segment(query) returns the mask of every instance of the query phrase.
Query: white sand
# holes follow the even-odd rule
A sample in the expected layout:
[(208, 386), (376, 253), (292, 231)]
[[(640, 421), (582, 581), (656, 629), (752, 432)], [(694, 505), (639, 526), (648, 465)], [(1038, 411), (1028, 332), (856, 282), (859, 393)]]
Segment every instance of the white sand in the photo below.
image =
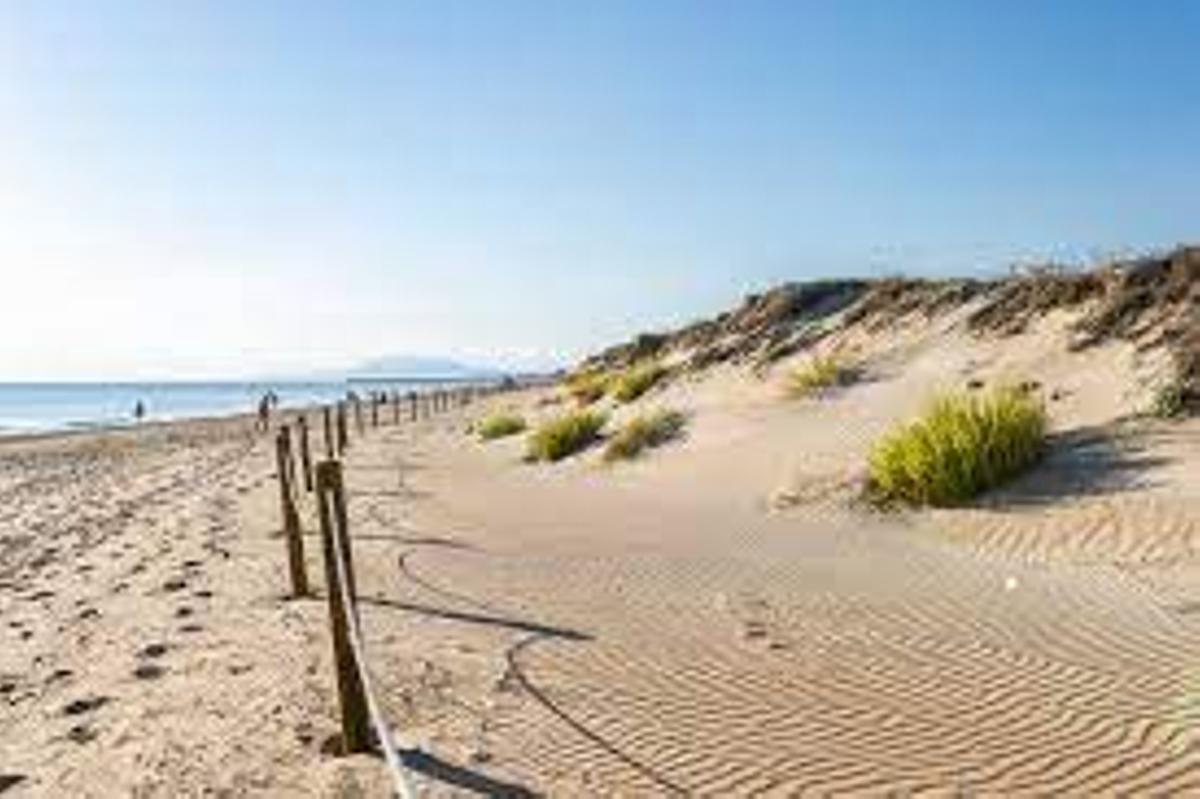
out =
[[(1018, 339), (980, 343), (955, 332), (955, 318), (856, 341), (868, 358), (870, 380), (818, 401), (782, 400), (780, 371), (761, 382), (730, 369), (653, 394), (637, 408), (668, 404), (694, 413), (689, 437), (635, 463), (603, 466), (596, 451), (554, 466), (522, 464), (520, 439), (481, 444), (463, 432), (479, 406), (413, 427), (383, 428), (352, 448), (347, 467), (363, 627), (385, 707), (399, 733), (423, 748), (417, 779), (428, 796), (523, 789), (554, 795), (961, 795), (1143, 795), (1200, 793), (1200, 587), (1194, 567), (1200, 512), (1200, 422), (1169, 424), (1123, 418), (1145, 404), (1154, 363), (1120, 343), (1072, 355), (1062, 345), (1065, 317), (1054, 316)], [(386, 785), (381, 760), (324, 755), (320, 747), (336, 730), (324, 603), (283, 601), (285, 566), (270, 448), (239, 421), (19, 444), (0, 457), (0, 685), (0, 775), (21, 776), (2, 796), (382, 796)], [(1032, 474), (967, 509), (882, 515), (854, 503), (867, 446), (884, 427), (918, 408), (932, 387), (1003, 374), (1041, 381), (1060, 439), (1051, 458)], [(532, 394), (491, 400), (548, 415)], [(65, 716), (69, 703), (99, 697), (105, 703)], [(309, 538), (310, 576), (319, 584), (319, 551)], [(134, 670), (149, 663), (163, 670), (139, 680)]]

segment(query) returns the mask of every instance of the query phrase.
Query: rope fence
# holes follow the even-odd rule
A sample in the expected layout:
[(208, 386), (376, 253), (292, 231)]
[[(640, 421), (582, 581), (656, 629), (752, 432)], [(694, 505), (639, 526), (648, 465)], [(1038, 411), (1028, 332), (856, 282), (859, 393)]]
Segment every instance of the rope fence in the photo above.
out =
[[(292, 426), (284, 424), (277, 430), (275, 443), (282, 523), (292, 598), (310, 597), (299, 509), (302, 492), (314, 494), (321, 539), (343, 754), (367, 753), (378, 745), (391, 776), (395, 795), (401, 799), (416, 799), (413, 784), (375, 691), (365, 651), (357, 607), (357, 596), (347, 506), (343, 459), (350, 446), (348, 415), (354, 413), (357, 437), (367, 434), (362, 399), (355, 395), (342, 402), (321, 408), (325, 458), (313, 465), (307, 418), (300, 412), (295, 424), (296, 446), (292, 447)], [(515, 388), (515, 384), (500, 386), (476, 386), (407, 393), (410, 423), (471, 404), (480, 397)], [(381, 426), (381, 406), (391, 403), (393, 426), (401, 425), (401, 394), (372, 393), (368, 398), (371, 429)], [(297, 479), (297, 459), (304, 489)]]

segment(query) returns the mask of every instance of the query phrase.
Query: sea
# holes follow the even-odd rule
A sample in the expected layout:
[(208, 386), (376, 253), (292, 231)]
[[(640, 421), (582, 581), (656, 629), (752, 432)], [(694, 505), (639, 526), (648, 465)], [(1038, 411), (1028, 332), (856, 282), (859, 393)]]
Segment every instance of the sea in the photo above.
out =
[(166, 421), (254, 412), (261, 397), (268, 391), (274, 391), (282, 408), (295, 408), (338, 401), (352, 391), (366, 397), (371, 391), (426, 391), (440, 386), (462, 385), (470, 381), (429, 378), (318, 381), (133, 382), (49, 383), (0, 383), (0, 436), (118, 427), (136, 424), (134, 409), (140, 401), (145, 409), (144, 422)]

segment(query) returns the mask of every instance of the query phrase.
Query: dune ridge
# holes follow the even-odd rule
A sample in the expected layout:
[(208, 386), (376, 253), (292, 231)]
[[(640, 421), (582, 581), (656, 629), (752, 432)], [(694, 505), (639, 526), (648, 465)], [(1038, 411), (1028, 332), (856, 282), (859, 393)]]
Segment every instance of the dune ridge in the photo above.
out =
[[(1020, 796), (1187, 795), (1200, 791), (1200, 579), (1200, 418), (1161, 419), (1149, 413), (1160, 381), (1175, 376), (1191, 391), (1198, 255), (1189, 250), (1075, 275), (1044, 271), (995, 281), (837, 281), (777, 288), (721, 316), (668, 333), (643, 336), (585, 360), (579, 368), (609, 374), (653, 358), (666, 374), (628, 402), (603, 395), (590, 407), (609, 416), (598, 442), (555, 463), (527, 463), (525, 433), (483, 441), (475, 425), (496, 413), (518, 414), (534, 429), (578, 403), (565, 386), (540, 385), (356, 437), (345, 462), (363, 631), (388, 718), (420, 751), (407, 759), (425, 795), (667, 796), (672, 795)], [(0, 444), (0, 793), (10, 796), (385, 795), (386, 775), (375, 757), (335, 757), (336, 712), (323, 601), (288, 601), (272, 443), (241, 418)], [(1045, 402), (1051, 429), (1046, 457), (1026, 474), (957, 508), (880, 510), (862, 500), (867, 452), (881, 433), (919, 410), (933, 391), (1021, 382)], [(688, 421), (677, 437), (626, 462), (605, 461), (604, 440), (633, 416), (677, 409)], [(854, 377), (797, 399), (786, 391), (789, 372), (813, 358), (836, 356), (854, 364)], [(309, 575), (321, 591), (319, 547), (308, 547)], [(300, 507), (308, 542), (316, 528), (310, 500)]]

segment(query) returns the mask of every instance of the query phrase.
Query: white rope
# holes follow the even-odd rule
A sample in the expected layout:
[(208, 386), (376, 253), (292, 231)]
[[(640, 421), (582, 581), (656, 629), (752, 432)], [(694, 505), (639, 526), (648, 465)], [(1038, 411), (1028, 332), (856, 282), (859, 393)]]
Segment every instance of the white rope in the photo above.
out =
[(362, 688), (365, 695), (371, 722), (392, 776), (396, 795), (402, 799), (415, 799), (416, 794), (396, 747), (390, 730), (384, 718), (374, 693), (373, 686), (366, 664), (366, 659), (360, 630), (352, 599), (349, 594), (344, 552), (341, 543), (341, 536), (334, 530), (333, 541), (344, 615), (346, 619), (349, 641)]

